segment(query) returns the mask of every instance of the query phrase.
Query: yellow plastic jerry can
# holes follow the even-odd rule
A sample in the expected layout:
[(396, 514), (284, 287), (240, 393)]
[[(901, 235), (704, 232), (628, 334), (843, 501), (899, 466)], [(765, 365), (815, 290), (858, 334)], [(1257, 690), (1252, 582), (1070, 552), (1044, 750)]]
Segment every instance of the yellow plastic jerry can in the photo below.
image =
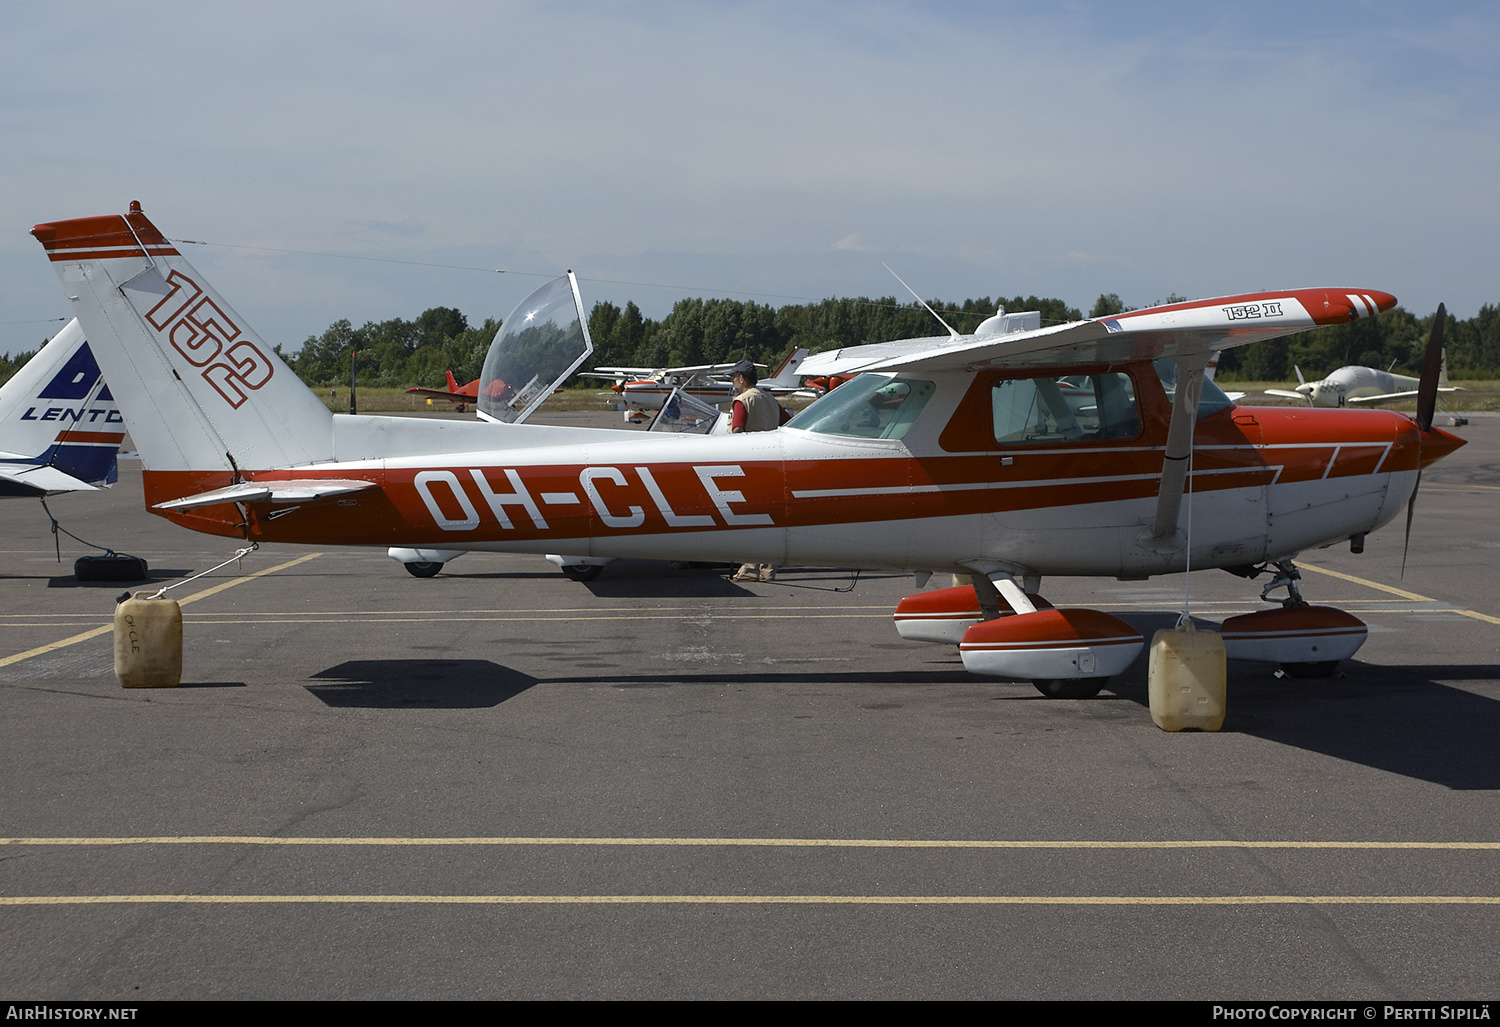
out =
[(1188, 620), (1180, 628), (1159, 630), (1154, 635), (1150, 651), (1148, 679), (1150, 711), (1156, 725), (1166, 731), (1218, 731), (1224, 721), (1226, 698), (1226, 661), (1224, 644), (1218, 632), (1198, 629)]
[(162, 598), (146, 598), (147, 593), (141, 592), (119, 603), (116, 608), (114, 627), (114, 672), (124, 687), (176, 687), (181, 681), (183, 640), (181, 609), (178, 601)]

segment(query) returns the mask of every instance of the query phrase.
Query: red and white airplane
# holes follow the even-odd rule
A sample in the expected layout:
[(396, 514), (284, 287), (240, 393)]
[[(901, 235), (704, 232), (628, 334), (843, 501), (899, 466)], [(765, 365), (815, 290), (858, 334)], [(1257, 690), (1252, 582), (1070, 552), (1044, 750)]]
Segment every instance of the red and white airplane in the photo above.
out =
[[(1230, 655), (1272, 660), (1316, 674), (1357, 650), (1365, 627), (1347, 613), (1302, 602), (1293, 559), (1300, 551), (1361, 538), (1396, 517), (1414, 496), (1420, 469), (1464, 444), (1458, 437), (1394, 412), (1234, 407), (1202, 374), (1213, 351), (1389, 310), (1396, 298), (1371, 290), (1301, 289), (1189, 302), (1057, 326), (881, 344), (848, 351), (826, 371), (861, 374), (772, 433), (699, 435), (331, 414), (132, 203), (131, 212), (35, 226), (139, 446), (148, 509), (185, 527), (237, 539), (332, 544), (855, 567), (972, 574), (974, 587), (917, 594), (897, 609), (903, 634), (958, 640), (968, 669), (1036, 683), (1046, 695), (1087, 696), (1136, 658), (1144, 639), (1130, 624), (1095, 609), (1052, 609), (1038, 594), (1045, 575), (1141, 577), (1193, 569), (1272, 570), (1288, 601), (1223, 626)], [(580, 299), (570, 277), (543, 287), (504, 322), (485, 374), (520, 382), (507, 360), (547, 338), (588, 345)], [(1190, 539), (1178, 519), (1186, 493), (1194, 506)], [(487, 415), (511, 423), (520, 399)], [(539, 373), (519, 392), (547, 387)]]
[[(675, 390), (711, 407), (727, 403), (735, 396), (732, 384), (721, 376), (728, 374), (732, 364), (716, 364), (668, 368), (599, 367), (583, 376), (613, 379), (616, 383), (609, 388), (625, 406), (625, 418), (628, 423), (645, 423), (653, 417), (645, 411), (659, 410)], [(761, 380), (757, 386), (772, 395), (785, 395), (799, 391), (802, 387), (798, 369), (808, 355), (808, 349), (798, 348), (783, 361), (770, 376)]]
[(447, 386), (446, 390), (421, 387), (410, 387), (406, 391), (411, 394), (419, 395), (431, 399), (442, 399), (454, 402), (458, 411), (462, 412), (470, 405), (477, 403), (479, 386), (482, 379), (477, 378), (464, 385), (459, 384), (451, 370), (445, 371)]

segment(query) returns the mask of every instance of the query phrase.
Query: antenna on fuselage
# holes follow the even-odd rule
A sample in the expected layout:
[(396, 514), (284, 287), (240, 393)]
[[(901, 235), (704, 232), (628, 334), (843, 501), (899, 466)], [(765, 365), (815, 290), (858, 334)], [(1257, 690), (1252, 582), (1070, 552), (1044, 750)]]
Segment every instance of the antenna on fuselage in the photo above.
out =
[(960, 334), (950, 325), (924, 300), (902, 280), (898, 274), (882, 261), (882, 264), (918, 301), (938, 320), (954, 339), (962, 338)]

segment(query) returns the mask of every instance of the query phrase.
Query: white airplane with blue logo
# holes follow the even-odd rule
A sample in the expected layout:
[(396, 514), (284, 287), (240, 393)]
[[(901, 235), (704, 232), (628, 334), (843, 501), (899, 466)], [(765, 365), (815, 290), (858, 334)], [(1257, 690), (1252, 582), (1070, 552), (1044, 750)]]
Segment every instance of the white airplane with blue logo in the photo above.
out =
[(114, 484), (117, 479), (117, 453), (125, 432), (123, 420), (76, 318), (68, 324), (0, 388), (0, 497), (33, 497), (73, 491), (89, 491)]

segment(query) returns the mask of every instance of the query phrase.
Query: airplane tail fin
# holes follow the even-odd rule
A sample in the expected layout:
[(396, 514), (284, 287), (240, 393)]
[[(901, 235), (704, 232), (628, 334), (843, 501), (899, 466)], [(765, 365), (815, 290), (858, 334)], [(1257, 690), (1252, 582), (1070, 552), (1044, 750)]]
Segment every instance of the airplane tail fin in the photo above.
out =
[(460, 386), (451, 370), (445, 371), (447, 387), (449, 392), (456, 393), (460, 391)]
[(794, 389), (799, 388), (801, 384), (797, 371), (810, 352), (804, 348), (798, 348), (781, 363), (770, 378), (761, 380), (757, 385)]
[(7, 491), (33, 494), (113, 484), (117, 479), (117, 452), (125, 431), (122, 419), (77, 320), (71, 321), (0, 388), (0, 435), (8, 452), (0, 478)]
[(32, 232), (46, 248), (148, 471), (231, 471), (301, 465), (334, 458), (332, 414), (145, 216), (134, 201), (129, 213), (36, 225)]
[(1447, 389), (1451, 388), (1448, 377), (1446, 354), (1445, 346), (1442, 351), (1438, 382), (1439, 389)]

